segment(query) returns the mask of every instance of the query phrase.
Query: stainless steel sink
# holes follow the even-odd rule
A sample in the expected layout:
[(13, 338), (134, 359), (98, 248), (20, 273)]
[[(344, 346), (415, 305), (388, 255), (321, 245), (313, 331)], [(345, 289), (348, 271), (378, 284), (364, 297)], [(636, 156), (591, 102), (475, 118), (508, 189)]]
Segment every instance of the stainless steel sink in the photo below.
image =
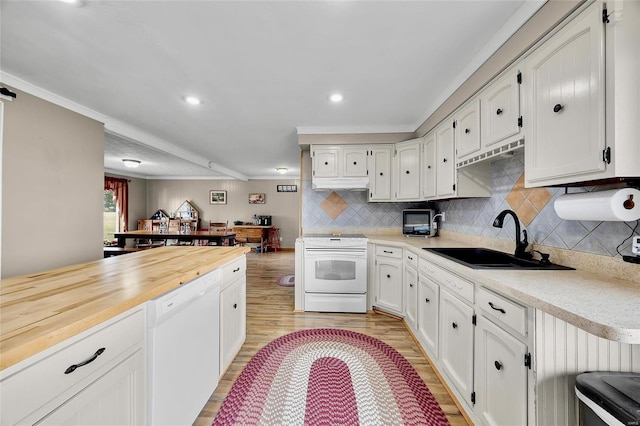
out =
[(474, 269), (492, 269), (515, 270), (573, 270), (574, 268), (564, 266), (551, 263), (545, 263), (535, 260), (522, 259), (506, 253), (484, 248), (423, 248), (423, 250), (428, 251), (458, 263)]

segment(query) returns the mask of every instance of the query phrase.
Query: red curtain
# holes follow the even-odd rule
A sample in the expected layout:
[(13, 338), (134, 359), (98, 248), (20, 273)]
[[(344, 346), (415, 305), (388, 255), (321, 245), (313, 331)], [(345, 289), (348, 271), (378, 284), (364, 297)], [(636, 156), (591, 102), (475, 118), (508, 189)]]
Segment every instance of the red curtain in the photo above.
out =
[(128, 181), (125, 179), (105, 176), (104, 183), (104, 190), (108, 190), (113, 192), (118, 212), (119, 230), (121, 232), (128, 232)]

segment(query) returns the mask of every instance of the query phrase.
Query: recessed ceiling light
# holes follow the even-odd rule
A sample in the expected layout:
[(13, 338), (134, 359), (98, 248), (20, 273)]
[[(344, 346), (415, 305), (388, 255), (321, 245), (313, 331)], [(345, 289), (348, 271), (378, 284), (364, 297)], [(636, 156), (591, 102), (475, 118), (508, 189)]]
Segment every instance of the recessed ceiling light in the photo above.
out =
[(137, 168), (141, 163), (141, 161), (132, 159), (124, 159), (122, 160), (125, 166), (129, 168)]
[(202, 104), (202, 101), (198, 98), (194, 96), (188, 95), (187, 96), (183, 96), (183, 100), (188, 103), (192, 105), (198, 105)]
[(277, 169), (276, 167), (276, 171), (280, 174), (284, 174), (287, 173), (288, 169), (289, 168), (283, 167), (278, 167)]
[(342, 94), (338, 93), (333, 93), (335, 94), (331, 94), (329, 98), (331, 102), (338, 103), (343, 101), (344, 97)]

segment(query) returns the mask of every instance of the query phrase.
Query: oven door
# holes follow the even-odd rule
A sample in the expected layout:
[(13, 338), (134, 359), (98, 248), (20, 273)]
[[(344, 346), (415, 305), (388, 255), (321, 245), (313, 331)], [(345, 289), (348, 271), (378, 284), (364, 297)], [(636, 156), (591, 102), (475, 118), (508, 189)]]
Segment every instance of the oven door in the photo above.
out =
[(336, 250), (326, 251), (322, 250), (316, 251), (310, 249), (305, 249), (304, 272), (305, 278), (304, 282), (305, 292), (324, 293), (366, 293), (367, 281), (367, 263), (366, 250), (357, 252)]

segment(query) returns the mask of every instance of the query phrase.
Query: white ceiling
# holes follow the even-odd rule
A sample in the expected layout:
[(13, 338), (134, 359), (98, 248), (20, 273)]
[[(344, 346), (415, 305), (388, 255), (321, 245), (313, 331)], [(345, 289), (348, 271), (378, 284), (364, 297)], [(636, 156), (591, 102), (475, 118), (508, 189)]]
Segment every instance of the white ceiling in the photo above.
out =
[[(299, 176), (299, 150), (296, 131), (318, 133), (412, 132), (544, 2), (536, 0), (404, 1), (86, 1), (82, 8), (55, 1), (1, 1), (0, 12), (1, 81), (106, 122), (105, 168), (110, 171), (148, 178), (179, 177), (258, 179), (278, 177), (275, 167), (288, 167), (288, 177)], [(119, 161), (126, 156), (143, 161), (133, 174)], [(200, 107), (186, 104), (180, 97), (194, 93), (205, 101)], [(346, 96), (342, 104), (331, 104), (327, 97), (337, 90)]]

